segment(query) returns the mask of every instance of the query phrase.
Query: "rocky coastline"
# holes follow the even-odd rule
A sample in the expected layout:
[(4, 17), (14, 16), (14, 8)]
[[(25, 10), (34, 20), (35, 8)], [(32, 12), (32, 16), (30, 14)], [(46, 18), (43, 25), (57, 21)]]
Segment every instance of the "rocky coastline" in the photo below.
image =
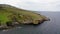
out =
[(30, 23), (24, 23), (12, 22), (6, 22), (6, 24), (4, 25), (0, 25), (0, 30), (5, 30), (15, 28), (16, 26), (25, 25), (37, 25), (41, 24), (45, 21), (50, 21), (50, 19), (45, 19), (47, 20), (40, 20), (42, 21), (38, 20), (39, 21), (38, 24), (33, 24), (32, 22)]

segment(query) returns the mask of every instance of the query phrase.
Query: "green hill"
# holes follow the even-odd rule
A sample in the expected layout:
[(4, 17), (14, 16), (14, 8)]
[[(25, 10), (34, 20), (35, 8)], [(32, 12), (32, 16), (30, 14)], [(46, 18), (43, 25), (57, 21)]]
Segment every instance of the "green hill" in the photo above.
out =
[(47, 17), (44, 16), (36, 13), (32, 11), (25, 10), (17, 8), (16, 7), (5, 4), (0, 4), (0, 23), (4, 25), (5, 24), (8, 22), (18, 22), (20, 24), (27, 24), (31, 23), (36, 24), (42, 23), (44, 21), (48, 20)]

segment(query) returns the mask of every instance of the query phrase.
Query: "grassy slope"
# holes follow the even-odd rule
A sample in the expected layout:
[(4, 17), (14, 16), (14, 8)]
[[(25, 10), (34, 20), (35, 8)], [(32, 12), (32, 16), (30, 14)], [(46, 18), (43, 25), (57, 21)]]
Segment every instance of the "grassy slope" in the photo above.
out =
[[(17, 14), (25, 15), (25, 17), (21, 17), (20, 19), (18, 18), (20, 20), (24, 20), (25, 19), (30, 20), (28, 19), (32, 20), (31, 19), (35, 20), (39, 20), (43, 18), (46, 18), (40, 15), (37, 15), (37, 14), (30, 11), (28, 11), (20, 9), (7, 5), (4, 5), (8, 7), (3, 7), (3, 9), (0, 9), (0, 20), (2, 23), (6, 23), (6, 22), (11, 20), (7, 17), (10, 15), (14, 15), (12, 14), (15, 13), (17, 18), (19, 16)], [(27, 17), (28, 17), (28, 18), (27, 19)], [(31, 17), (31, 18), (30, 19), (30, 17)]]

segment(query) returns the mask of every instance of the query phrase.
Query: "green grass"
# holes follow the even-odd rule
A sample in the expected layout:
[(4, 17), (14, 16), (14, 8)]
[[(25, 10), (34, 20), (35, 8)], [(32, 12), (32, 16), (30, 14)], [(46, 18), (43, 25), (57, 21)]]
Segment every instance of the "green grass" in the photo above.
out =
[[(11, 21), (11, 18), (15, 17), (18, 21), (31, 20), (42, 20), (40, 19), (45, 18), (45, 16), (39, 15), (38, 14), (31, 11), (30, 11), (19, 9), (15, 7), (8, 5), (3, 5), (2, 3), (3, 7), (2, 6), (0, 6), (1, 7), (2, 7), (2, 9), (0, 8), (0, 20), (2, 23), (6, 23), (7, 21)], [(11, 16), (10, 17), (10, 15), (11, 15)], [(15, 15), (15, 16), (14, 17), (14, 15)], [(24, 15), (24, 16), (23, 17), (23, 15)], [(8, 16), (9, 16), (9, 17), (8, 18)]]
[(3, 24), (10, 20), (8, 17), (8, 15), (11, 15), (9, 13), (5, 12), (0, 12), (0, 20), (2, 23), (0, 24)]

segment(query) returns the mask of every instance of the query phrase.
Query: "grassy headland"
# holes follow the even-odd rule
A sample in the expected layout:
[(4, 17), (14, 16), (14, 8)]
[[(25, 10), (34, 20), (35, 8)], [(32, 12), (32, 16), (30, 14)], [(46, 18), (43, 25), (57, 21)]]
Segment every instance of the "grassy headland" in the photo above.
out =
[[(39, 23), (42, 23), (44, 21), (49, 19), (47, 19), (48, 18), (42, 15), (35, 13), (33, 11), (23, 10), (23, 9), (20, 9), (9, 5), (6, 5), (6, 4), (0, 4), (0, 25), (6, 25), (7, 23), (10, 23), (10, 26), (13, 22), (18, 22), (19, 24), (29, 24), (29, 23), (33, 23), (33, 24), (39, 24)], [(11, 22), (11, 23), (10, 22)]]

